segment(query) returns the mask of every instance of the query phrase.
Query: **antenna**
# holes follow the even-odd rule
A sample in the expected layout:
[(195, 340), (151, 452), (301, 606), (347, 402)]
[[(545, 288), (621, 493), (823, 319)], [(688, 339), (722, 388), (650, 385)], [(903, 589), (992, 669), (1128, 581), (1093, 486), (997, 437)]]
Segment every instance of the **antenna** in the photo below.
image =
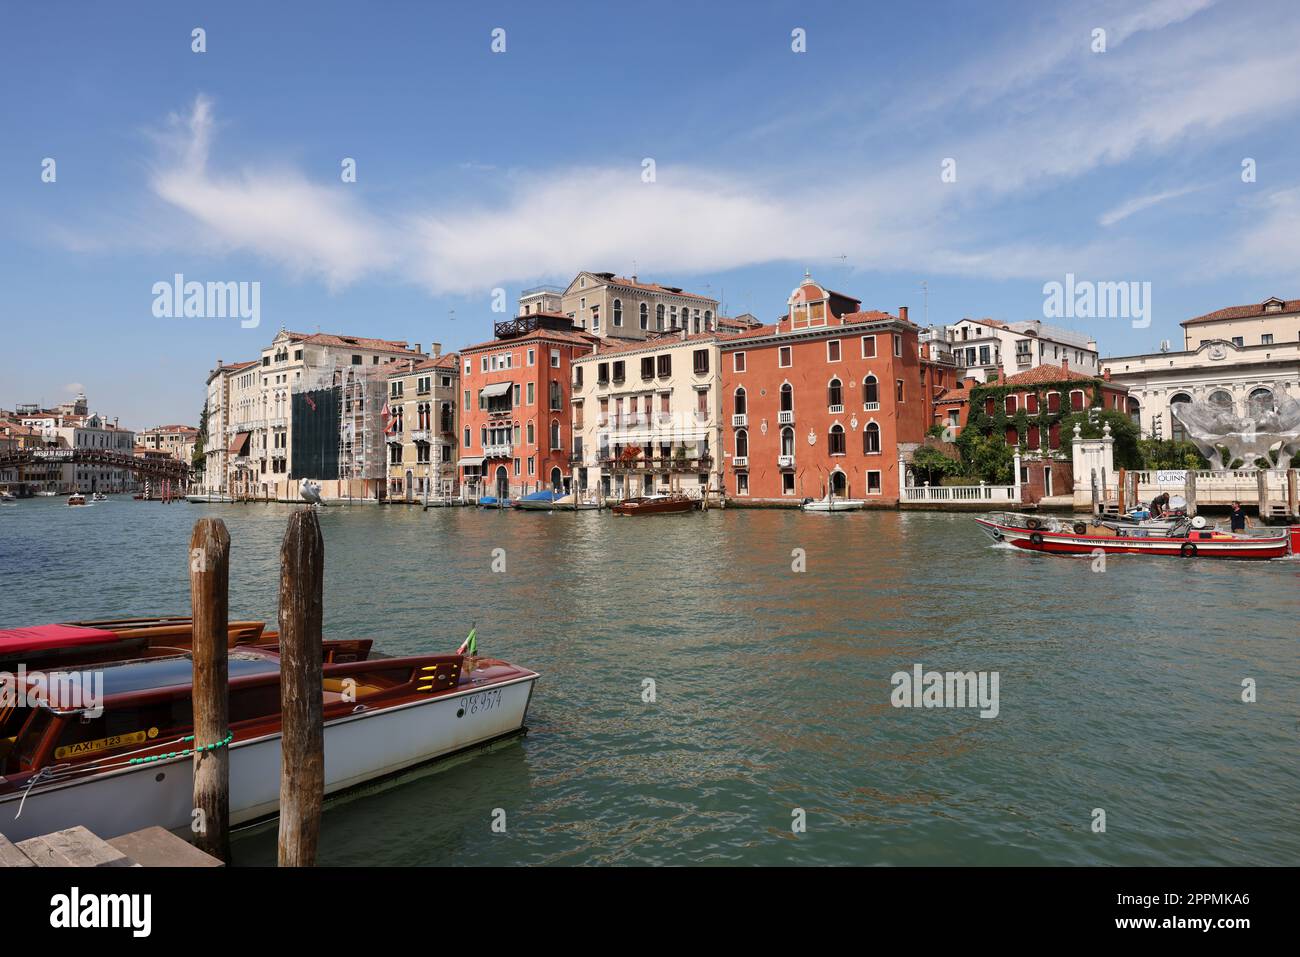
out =
[(919, 284), (923, 293), (923, 309), (924, 325), (929, 326), (928, 315), (928, 282), (925, 280), (921, 280)]

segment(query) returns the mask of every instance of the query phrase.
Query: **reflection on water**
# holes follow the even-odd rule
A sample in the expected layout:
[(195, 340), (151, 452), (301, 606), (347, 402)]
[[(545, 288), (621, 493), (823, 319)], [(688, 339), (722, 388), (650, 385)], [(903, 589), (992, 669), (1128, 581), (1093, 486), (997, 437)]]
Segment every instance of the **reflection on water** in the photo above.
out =
[[(476, 623), (482, 651), (540, 670), (527, 739), (329, 810), (324, 820), (323, 864), (667, 863), (1274, 864), (1294, 861), (1300, 848), (1295, 826), (1299, 563), (1212, 563), (1111, 556), (1102, 575), (1089, 562), (995, 548), (962, 515), (881, 512), (829, 515), (740, 510), (648, 518), (355, 506), (325, 508), (327, 635), (374, 638), (390, 653), (453, 648)], [(186, 545), (193, 520), (204, 513), (223, 517), (232, 536), (231, 616), (275, 618), (278, 549), (289, 507), (160, 505), (116, 500), (87, 509), (33, 500), (0, 514), (0, 625), (187, 609)], [(918, 662), (928, 669), (1000, 672), (1000, 716), (984, 721), (973, 711), (894, 709), (889, 676)], [(274, 830), (237, 840), (237, 863), (270, 863), (276, 854)], [(1244, 678), (1258, 682), (1258, 703), (1239, 700)], [(807, 833), (790, 834), (794, 808), (807, 811)], [(1091, 811), (1106, 809), (1107, 833), (1090, 832)], [(506, 811), (507, 834), (490, 832), (496, 808)], [(493, 550), (504, 549), (505, 573), (492, 572)], [(795, 548), (804, 550), (807, 572), (792, 572)], [(644, 679), (653, 679), (656, 701), (642, 702)]]

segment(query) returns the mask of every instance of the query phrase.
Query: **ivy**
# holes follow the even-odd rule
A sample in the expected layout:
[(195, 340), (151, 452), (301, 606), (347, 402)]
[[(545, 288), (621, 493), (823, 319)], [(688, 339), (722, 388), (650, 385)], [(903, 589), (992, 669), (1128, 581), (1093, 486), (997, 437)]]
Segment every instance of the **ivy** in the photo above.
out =
[[(1051, 427), (1060, 423), (1074, 412), (1070, 407), (1070, 392), (1081, 389), (1090, 394), (1089, 407), (1103, 409), (1102, 379), (1067, 379), (1019, 386), (1002, 383), (978, 385), (971, 389), (967, 425), (958, 438), (958, 446), (967, 465), (973, 463), (974, 434), (1005, 443), (1007, 428), (1014, 427), (1023, 440), (1032, 424), (1038, 427), (1045, 452)], [(1028, 412), (1021, 397), (1032, 392), (1037, 396), (1037, 413)], [(1061, 399), (1057, 411), (1049, 411), (1047, 397), (1048, 392), (1058, 392)], [(1006, 411), (1006, 397), (1013, 394), (1018, 398), (1017, 410), (1009, 416)], [(993, 399), (993, 413), (989, 413), (986, 408), (989, 399)], [(1062, 445), (1067, 440), (1062, 429)]]

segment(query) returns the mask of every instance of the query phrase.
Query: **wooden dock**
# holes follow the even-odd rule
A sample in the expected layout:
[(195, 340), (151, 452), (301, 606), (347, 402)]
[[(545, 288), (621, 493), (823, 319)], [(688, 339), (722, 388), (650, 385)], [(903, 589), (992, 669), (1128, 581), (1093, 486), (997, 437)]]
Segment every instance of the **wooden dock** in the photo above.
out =
[(80, 825), (13, 844), (0, 833), (0, 868), (12, 867), (223, 867), (222, 861), (205, 853), (164, 828), (155, 826), (110, 839), (104, 840)]

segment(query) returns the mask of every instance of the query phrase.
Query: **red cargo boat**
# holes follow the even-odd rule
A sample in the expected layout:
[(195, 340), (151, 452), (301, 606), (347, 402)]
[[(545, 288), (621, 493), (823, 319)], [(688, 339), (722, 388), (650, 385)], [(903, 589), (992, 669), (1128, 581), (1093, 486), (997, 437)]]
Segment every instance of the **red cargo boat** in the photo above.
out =
[(1244, 535), (1197, 527), (1190, 522), (1165, 530), (1141, 527), (1080, 527), (1082, 522), (1072, 524), (1054, 519), (1008, 513), (994, 513), (988, 518), (975, 519), (980, 528), (996, 542), (1005, 542), (1021, 549), (1061, 554), (1092, 554), (1099, 550), (1107, 554), (1137, 554), (1202, 558), (1262, 560), (1283, 558), (1300, 553), (1300, 526), (1278, 529), (1274, 534)]

